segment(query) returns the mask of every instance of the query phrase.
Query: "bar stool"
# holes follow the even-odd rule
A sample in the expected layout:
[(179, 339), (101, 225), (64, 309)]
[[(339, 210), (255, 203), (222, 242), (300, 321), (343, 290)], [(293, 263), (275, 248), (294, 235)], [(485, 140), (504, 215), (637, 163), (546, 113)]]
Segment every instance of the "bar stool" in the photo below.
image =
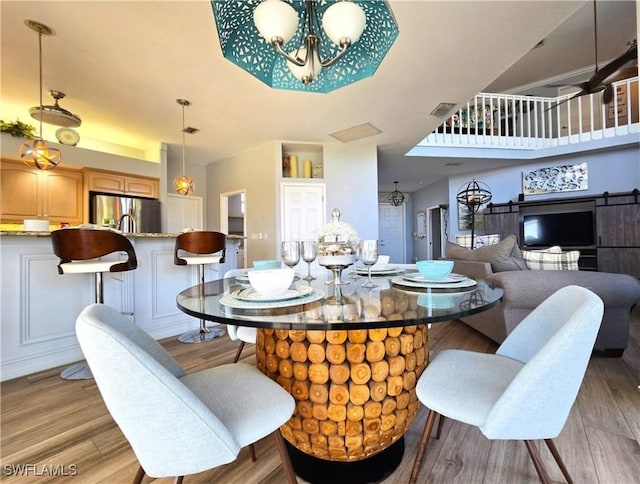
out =
[[(184, 232), (176, 237), (174, 259), (175, 265), (198, 265), (198, 272), (200, 284), (201, 297), (204, 297), (204, 264), (217, 264), (225, 262), (226, 240), (226, 235), (220, 232), (204, 231)], [(199, 329), (185, 333), (179, 336), (178, 340), (183, 343), (198, 343), (208, 341), (224, 334), (224, 329), (219, 327), (211, 328), (206, 327), (205, 320), (201, 319)]]
[[(60, 258), (58, 269), (59, 274), (69, 274), (92, 273), (95, 277), (95, 293), (94, 302), (104, 304), (102, 274), (104, 272), (122, 272), (137, 269), (137, 260), (135, 252), (129, 240), (119, 233), (110, 230), (100, 229), (72, 229), (66, 228), (51, 232), (51, 238), (54, 254)], [(60, 375), (62, 379), (75, 380), (92, 378), (89, 368), (84, 360), (67, 368)], [(98, 258), (118, 252), (123, 252), (127, 254), (127, 260), (112, 259), (102, 260)]]

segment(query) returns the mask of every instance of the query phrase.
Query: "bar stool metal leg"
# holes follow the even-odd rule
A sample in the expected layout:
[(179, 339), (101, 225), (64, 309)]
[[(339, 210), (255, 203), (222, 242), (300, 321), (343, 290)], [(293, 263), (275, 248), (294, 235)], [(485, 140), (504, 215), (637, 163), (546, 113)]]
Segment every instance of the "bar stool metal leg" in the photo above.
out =
[[(83, 360), (63, 370), (60, 374), (60, 378), (67, 380), (75, 380), (92, 379), (93, 376), (87, 362)], [(95, 302), (103, 304), (104, 302), (102, 280), (102, 273), (99, 272), (94, 273), (95, 279)]]
[[(188, 332), (183, 334), (178, 337), (178, 341), (182, 343), (199, 343), (209, 341), (217, 337), (224, 335), (224, 329), (221, 327), (207, 327), (205, 319), (201, 319), (199, 329), (197, 330)], [(204, 265), (199, 263), (198, 270), (200, 283), (199, 287), (200, 295), (200, 302), (202, 306), (204, 303)]]

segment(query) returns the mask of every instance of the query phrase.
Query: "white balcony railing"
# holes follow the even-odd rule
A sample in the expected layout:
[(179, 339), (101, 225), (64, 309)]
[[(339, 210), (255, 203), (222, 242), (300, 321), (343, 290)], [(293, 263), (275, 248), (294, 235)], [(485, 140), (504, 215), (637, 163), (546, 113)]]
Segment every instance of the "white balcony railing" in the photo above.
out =
[(436, 130), (419, 143), (418, 147), (455, 147), (530, 150), (534, 150), (590, 141), (640, 132), (639, 112), (638, 77), (613, 83), (615, 95), (608, 105), (602, 104), (602, 92), (573, 98), (574, 93), (554, 98), (481, 93), (464, 105)]

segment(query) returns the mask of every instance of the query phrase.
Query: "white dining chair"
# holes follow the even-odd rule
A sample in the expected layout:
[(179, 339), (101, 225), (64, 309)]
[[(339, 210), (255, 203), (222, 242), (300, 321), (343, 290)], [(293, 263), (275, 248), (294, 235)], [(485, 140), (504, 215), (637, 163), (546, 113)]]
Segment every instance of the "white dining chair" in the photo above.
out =
[[(253, 327), (248, 327), (231, 325), (227, 325), (227, 334), (231, 340), (241, 342), (234, 357), (233, 363), (237, 363), (240, 357), (246, 343), (255, 344), (257, 336), (257, 329)], [(233, 277), (246, 274), (251, 269), (231, 269), (224, 274), (224, 278)]]
[(440, 415), (438, 439), (444, 417), (475, 426), (489, 439), (520, 440), (524, 441), (539, 477), (543, 483), (551, 482), (533, 440), (544, 440), (567, 482), (573, 482), (552, 440), (559, 435), (565, 424), (582, 382), (602, 319), (604, 307), (602, 300), (593, 292), (578, 286), (565, 286), (545, 300), (514, 329), (494, 354), (490, 354), (459, 350), (445, 350), (438, 353), (420, 377), (416, 387), (417, 397), (429, 410), (410, 479), (410, 483), (417, 482), (429, 439), (436, 417)]
[(254, 367), (246, 364), (228, 364), (193, 373), (187, 374), (163, 347), (125, 316), (104, 304), (93, 304), (82, 311), (76, 322), (76, 331), (79, 342), (107, 408), (129, 442), (140, 464), (134, 483), (140, 484), (145, 474), (153, 478), (174, 477), (174, 483), (181, 483), (184, 475), (197, 473), (234, 461), (242, 449), (271, 433), (275, 438), (288, 482), (298, 482), (278, 428), (292, 416), (295, 405), (293, 397), (281, 387)]

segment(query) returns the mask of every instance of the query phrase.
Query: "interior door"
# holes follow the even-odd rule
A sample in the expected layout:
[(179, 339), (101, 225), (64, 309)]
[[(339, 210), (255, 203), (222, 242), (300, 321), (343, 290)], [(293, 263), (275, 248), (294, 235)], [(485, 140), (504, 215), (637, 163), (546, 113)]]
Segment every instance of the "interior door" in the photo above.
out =
[(378, 205), (379, 227), (379, 235), (381, 244), (380, 251), (381, 254), (390, 256), (390, 262), (395, 263), (405, 263), (405, 256), (406, 252), (405, 245), (405, 204), (397, 207), (387, 203), (381, 203)]
[(306, 184), (283, 183), (281, 188), (282, 212), (281, 240), (301, 240), (314, 239), (316, 231), (324, 225), (325, 219), (325, 184)]

